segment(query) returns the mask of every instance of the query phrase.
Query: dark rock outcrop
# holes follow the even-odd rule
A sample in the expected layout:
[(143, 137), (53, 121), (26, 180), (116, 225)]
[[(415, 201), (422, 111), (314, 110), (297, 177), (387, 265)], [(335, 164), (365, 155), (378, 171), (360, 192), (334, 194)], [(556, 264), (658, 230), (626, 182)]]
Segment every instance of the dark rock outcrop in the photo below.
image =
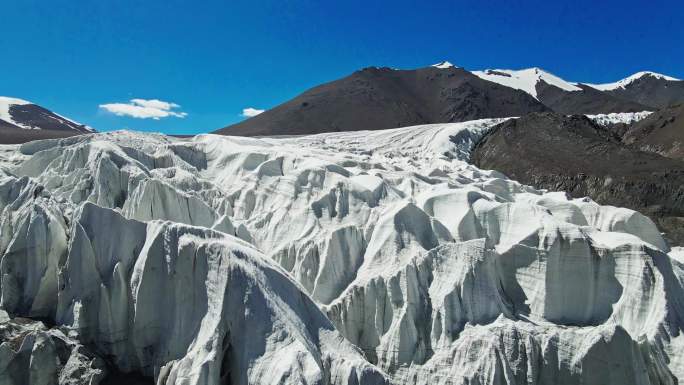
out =
[(646, 118), (627, 127), (621, 134), (621, 138), (624, 143), (635, 147), (645, 151), (654, 152), (669, 158), (684, 160), (684, 104), (678, 104), (660, 110), (655, 112)]
[(567, 91), (541, 81), (537, 86), (538, 98), (545, 105), (557, 113), (568, 114), (604, 114), (616, 112), (636, 112), (653, 109), (648, 106), (628, 100), (625, 100), (582, 84), (576, 85), (583, 91)]

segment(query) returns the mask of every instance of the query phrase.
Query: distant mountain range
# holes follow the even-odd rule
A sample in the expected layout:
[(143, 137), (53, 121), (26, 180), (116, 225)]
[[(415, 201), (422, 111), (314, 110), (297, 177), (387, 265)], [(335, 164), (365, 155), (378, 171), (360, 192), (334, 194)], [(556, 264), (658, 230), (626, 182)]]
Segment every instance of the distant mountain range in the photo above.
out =
[[(479, 71), (468, 71), (445, 61), (428, 67), (410, 70), (401, 70), (384, 67), (370, 67), (359, 70), (346, 77), (317, 86), (282, 104), (253, 117), (213, 132), (218, 134), (242, 136), (265, 136), (298, 135), (344, 131), (375, 130), (424, 124), (458, 122), (484, 118), (524, 116), (530, 113), (553, 112), (564, 114), (604, 114), (622, 112), (656, 111), (684, 101), (684, 81), (654, 72), (640, 72), (614, 83), (600, 84), (569, 82), (539, 68), (518, 70), (490, 69)], [(95, 132), (92, 128), (74, 121), (26, 100), (10, 97), (0, 97), (0, 143), (21, 143), (33, 140), (64, 137)]]
[(370, 67), (355, 72), (347, 77), (312, 88), (291, 100), (252, 118), (216, 131), (217, 134), (250, 136), (311, 134), (325, 132), (382, 129), (420, 124), (457, 122), (475, 119), (525, 115), (534, 112), (556, 112), (564, 114), (597, 114), (654, 110), (684, 101), (684, 82), (668, 76), (651, 72), (640, 72), (614, 83), (604, 84), (590, 84), (569, 82), (539, 68), (516, 70), (488, 70), (468, 72), (445, 61), (429, 67), (411, 70)]
[(652, 109), (650, 107), (632, 100), (618, 97), (585, 84), (568, 82), (538, 68), (532, 68), (518, 71), (502, 70), (495, 70), (475, 71), (474, 74), (483, 79), (509, 87), (525, 91), (553, 111), (566, 114), (598, 114), (618, 112), (634, 112)]
[(67, 137), (75, 135), (95, 132), (95, 130), (85, 125), (76, 122), (53, 112), (45, 108), (25, 100), (9, 97), (0, 97), (0, 143), (8, 144), (15, 143), (22, 143), (33, 140)]

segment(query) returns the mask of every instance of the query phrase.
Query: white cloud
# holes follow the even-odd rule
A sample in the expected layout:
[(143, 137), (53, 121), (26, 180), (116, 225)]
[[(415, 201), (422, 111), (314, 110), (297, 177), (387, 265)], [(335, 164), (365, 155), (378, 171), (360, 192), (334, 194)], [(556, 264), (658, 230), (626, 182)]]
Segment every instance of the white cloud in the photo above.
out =
[(177, 104), (163, 101), (156, 99), (147, 100), (143, 99), (132, 99), (131, 102), (137, 105), (144, 107), (151, 108), (155, 108), (163, 110), (169, 110), (173, 108), (181, 107)]
[(163, 101), (156, 99), (147, 100), (143, 99), (131, 99), (129, 103), (111, 103), (98, 105), (100, 108), (105, 110), (118, 116), (127, 116), (135, 118), (146, 119), (150, 118), (156, 120), (168, 117), (174, 117), (183, 118), (187, 116), (187, 113), (183, 112), (172, 111), (172, 110), (181, 107), (177, 104)]
[(266, 110), (261, 109), (257, 109), (250, 107), (242, 109), (242, 113), (241, 116), (246, 117), (253, 117), (258, 115), (264, 112)]

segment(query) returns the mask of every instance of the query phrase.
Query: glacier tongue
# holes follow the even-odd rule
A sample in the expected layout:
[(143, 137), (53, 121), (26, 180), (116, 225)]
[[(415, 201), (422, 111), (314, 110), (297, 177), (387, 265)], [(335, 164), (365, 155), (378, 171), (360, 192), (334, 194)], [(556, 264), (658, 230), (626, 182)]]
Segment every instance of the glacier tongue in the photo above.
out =
[(161, 384), (383, 384), (389, 381), (398, 384), (673, 384), (684, 375), (682, 327), (684, 268), (681, 249), (671, 250), (649, 218), (628, 209), (599, 205), (589, 199), (569, 199), (564, 193), (540, 191), (510, 180), (496, 171), (478, 169), (467, 162), (472, 145), (503, 119), (488, 119), (463, 123), (430, 125), (368, 132), (345, 132), (286, 138), (245, 138), (204, 135), (189, 139), (121, 132), (29, 143), (0, 152), (0, 306), (12, 315), (50, 320), (119, 370), (140, 372)]

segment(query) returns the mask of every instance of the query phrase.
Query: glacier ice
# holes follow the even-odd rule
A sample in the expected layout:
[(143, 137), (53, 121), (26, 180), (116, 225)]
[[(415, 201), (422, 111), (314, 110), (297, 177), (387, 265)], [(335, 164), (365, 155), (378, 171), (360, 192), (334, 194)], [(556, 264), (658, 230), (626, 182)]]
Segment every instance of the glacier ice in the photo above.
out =
[[(90, 350), (116, 370), (142, 373), (160, 384), (551, 384), (674, 384), (683, 376), (684, 252), (668, 246), (651, 220), (639, 213), (522, 185), (493, 170), (481, 170), (467, 163), (470, 149), (500, 118), (461, 123), (429, 125), (368, 132), (346, 132), (283, 138), (246, 138), (205, 135), (184, 139), (122, 131), (29, 143), (0, 151), (0, 305), (10, 316), (48, 321), (67, 334), (71, 345)], [(60, 382), (59, 366), (40, 374)], [(77, 356), (73, 367), (94, 365)], [(104, 375), (93, 372), (93, 385)]]
[(0, 383), (11, 385), (49, 385), (57, 383), (65, 385), (96, 384), (106, 377), (107, 371), (105, 361), (96, 356), (84, 346), (60, 329), (46, 327), (42, 322), (18, 318), (11, 320), (6, 311), (0, 310)]

